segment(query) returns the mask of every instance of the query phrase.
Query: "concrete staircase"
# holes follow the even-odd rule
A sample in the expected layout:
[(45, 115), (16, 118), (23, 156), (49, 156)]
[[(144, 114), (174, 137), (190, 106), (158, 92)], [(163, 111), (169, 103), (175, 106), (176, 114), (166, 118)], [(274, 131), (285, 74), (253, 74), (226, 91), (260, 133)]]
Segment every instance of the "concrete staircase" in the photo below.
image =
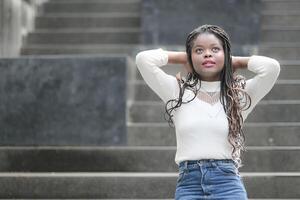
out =
[[(0, 198), (23, 199), (158, 199), (172, 199), (174, 195), (177, 176), (177, 167), (174, 161), (176, 144), (174, 131), (163, 119), (163, 104), (144, 82), (136, 70), (133, 60), (128, 60), (131, 65), (128, 81), (128, 109), (127, 116), (128, 124), (127, 137), (128, 146), (92, 147), (74, 146), (0, 147), (0, 156), (4, 162), (0, 163)], [(300, 41), (296, 36), (300, 29), (300, 24), (294, 19), (299, 19), (300, 2), (295, 0), (262, 0), (264, 5), (262, 28), (262, 43), (259, 54), (272, 56), (280, 60), (282, 70), (278, 81), (273, 89), (256, 108), (249, 118), (245, 128), (248, 149), (243, 158), (244, 166), (241, 171), (250, 199), (300, 199), (300, 163), (298, 159), (300, 155), (300, 138), (299, 134), (300, 126), (299, 116), (300, 106), (300, 97), (298, 92), (300, 88), (300, 68), (299, 54)], [(133, 46), (138, 43), (138, 27), (139, 23), (138, 4), (136, 0), (113, 0), (109, 1), (95, 0), (88, 0), (83, 4), (83, 0), (52, 0), (44, 7), (44, 14), (37, 19), (37, 31), (30, 35), (22, 51), (23, 55), (52, 54), (127, 53), (131, 51)], [(163, 69), (173, 75), (182, 70), (181, 66), (167, 66)], [(103, 9), (100, 14), (98, 9)], [(292, 27), (286, 24), (294, 24)], [(246, 76), (252, 76), (246, 72)]]
[(54, 54), (110, 54), (112, 53), (125, 54), (133, 49), (135, 45), (139, 43), (140, 29), (140, 0), (112, 0), (108, 1), (104, 0), (51, 0), (44, 5), (40, 15), (36, 18), (36, 28), (34, 32), (29, 34), (21, 51), (23, 55), (37, 55), (41, 54), (45, 55)]

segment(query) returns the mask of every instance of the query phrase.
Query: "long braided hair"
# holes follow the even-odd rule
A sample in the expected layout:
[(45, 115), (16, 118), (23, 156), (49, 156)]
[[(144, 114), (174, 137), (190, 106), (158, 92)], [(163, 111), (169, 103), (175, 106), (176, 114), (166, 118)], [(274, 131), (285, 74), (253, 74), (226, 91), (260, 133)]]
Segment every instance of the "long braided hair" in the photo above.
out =
[[(179, 88), (179, 94), (178, 98), (169, 100), (165, 106), (165, 118), (168, 122), (170, 126), (174, 125), (172, 120), (173, 112), (183, 104), (187, 104), (195, 99), (201, 86), (201, 78), (194, 68), (192, 60), (192, 48), (195, 40), (200, 34), (205, 33), (214, 34), (222, 43), (225, 55), (224, 66), (220, 74), (220, 101), (222, 104), (228, 120), (229, 129), (228, 140), (233, 148), (232, 153), (232, 157), (235, 163), (238, 168), (242, 166), (240, 155), (241, 151), (245, 151), (245, 137), (242, 129), (243, 119), (241, 112), (249, 108), (251, 104), (251, 98), (244, 90), (246, 82), (244, 77), (234, 74), (232, 66), (231, 51), (231, 46), (228, 34), (221, 28), (215, 25), (203, 25), (193, 30), (188, 36), (186, 40), (186, 50), (188, 61), (194, 72), (187, 74), (186, 78), (177, 77)], [(183, 103), (183, 97), (185, 90), (191, 90), (195, 96), (191, 99)]]

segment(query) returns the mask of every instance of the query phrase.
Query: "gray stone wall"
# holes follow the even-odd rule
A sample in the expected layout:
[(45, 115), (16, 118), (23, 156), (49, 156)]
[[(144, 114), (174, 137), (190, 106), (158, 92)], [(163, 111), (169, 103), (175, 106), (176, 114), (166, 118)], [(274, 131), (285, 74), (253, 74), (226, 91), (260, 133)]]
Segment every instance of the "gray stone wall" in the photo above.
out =
[(187, 34), (197, 27), (204, 24), (214, 24), (223, 27), (230, 36), (235, 52), (246, 53), (257, 45), (259, 40), (260, 20), (261, 0), (144, 0), (142, 4), (142, 44), (167, 45), (184, 45)]
[(33, 145), (82, 145), (86, 146), (97, 145), (111, 145), (126, 144), (126, 134), (126, 68), (127, 62), (126, 57), (68, 57), (30, 58), (0, 59), (0, 145), (10, 145), (14, 146)]

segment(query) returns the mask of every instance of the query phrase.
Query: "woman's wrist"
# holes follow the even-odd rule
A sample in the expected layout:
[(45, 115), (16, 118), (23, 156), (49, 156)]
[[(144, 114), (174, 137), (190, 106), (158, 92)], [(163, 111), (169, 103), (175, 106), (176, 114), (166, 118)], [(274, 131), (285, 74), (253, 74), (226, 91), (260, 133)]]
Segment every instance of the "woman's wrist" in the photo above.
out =
[(168, 57), (168, 64), (179, 64), (183, 65), (184, 69), (189, 73), (192, 73), (193, 71), (193, 70), (189, 63), (188, 62), (187, 56), (186, 52), (179, 52), (171, 51), (167, 51)]
[(233, 66), (234, 70), (239, 69), (243, 69), (247, 68), (250, 57), (246, 57), (232, 56), (232, 68)]
[(187, 56), (186, 52), (181, 52), (171, 51), (167, 51), (168, 57), (168, 63), (171, 64), (186, 64), (187, 62)]

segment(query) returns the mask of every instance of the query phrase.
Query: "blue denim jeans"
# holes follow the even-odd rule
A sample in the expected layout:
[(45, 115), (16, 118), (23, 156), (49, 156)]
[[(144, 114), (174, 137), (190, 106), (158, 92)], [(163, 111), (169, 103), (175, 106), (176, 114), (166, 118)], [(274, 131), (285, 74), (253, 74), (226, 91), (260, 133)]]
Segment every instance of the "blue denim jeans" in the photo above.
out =
[(204, 199), (217, 200), (247, 200), (247, 194), (241, 177), (239, 173), (238, 169), (234, 164), (233, 160), (227, 159), (222, 160), (206, 159), (208, 160), (188, 161), (184, 161), (179, 164), (179, 175), (177, 181), (175, 196), (175, 200), (200, 200)]

